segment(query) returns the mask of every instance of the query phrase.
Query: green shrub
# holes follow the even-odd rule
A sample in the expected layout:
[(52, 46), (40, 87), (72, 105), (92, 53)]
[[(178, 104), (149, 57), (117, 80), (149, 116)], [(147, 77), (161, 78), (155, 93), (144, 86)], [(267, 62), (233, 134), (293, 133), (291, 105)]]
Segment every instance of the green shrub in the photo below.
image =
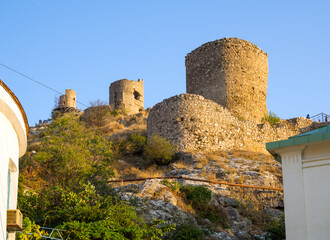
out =
[(245, 119), (243, 116), (236, 114), (233, 115), (240, 121), (244, 121)]
[(202, 230), (193, 225), (183, 224), (177, 226), (175, 231), (169, 234), (168, 235), (165, 239), (168, 240), (201, 240), (206, 235), (204, 231)]
[(272, 215), (271, 217), (270, 213), (266, 212), (262, 209), (258, 209), (258, 208), (254, 203), (253, 205), (250, 201), (243, 203), (239, 201), (237, 201), (238, 206), (237, 209), (240, 214), (241, 215), (246, 218), (249, 219), (254, 226), (264, 230), (268, 228), (268, 226), (272, 220)]
[(162, 180), (160, 183), (166, 186), (172, 190), (172, 191), (176, 192), (180, 191), (181, 187), (181, 185), (177, 182), (176, 181), (172, 182), (169, 181), (165, 179), (166, 180)]
[[(82, 186), (84, 187), (79, 191), (75, 192), (58, 187), (54, 187), (47, 190), (31, 192), (21, 192), (19, 196), (19, 204), (20, 208), (25, 215), (35, 219), (41, 224), (66, 230), (70, 233), (70, 239), (92, 239), (96, 240), (107, 239), (137, 239), (135, 240), (149, 239), (160, 240), (163, 235), (172, 230), (175, 226), (166, 224), (163, 220), (158, 220), (148, 223), (140, 216), (136, 213), (134, 208), (125, 203), (110, 195), (100, 195), (92, 184)], [(31, 233), (36, 232), (28, 229)]]
[(116, 116), (120, 115), (119, 114), (118, 110), (114, 109), (116, 110), (111, 111), (111, 115)]
[(175, 146), (168, 140), (158, 135), (154, 135), (148, 140), (145, 151), (145, 156), (147, 160), (151, 163), (154, 163), (158, 165), (167, 165), (172, 162), (175, 152)]
[(280, 118), (274, 113), (270, 111), (268, 115), (266, 114), (262, 119), (263, 124), (264, 122), (268, 122), (269, 124), (273, 126), (274, 125), (278, 124), (280, 122)]
[(23, 222), (23, 227), (24, 227), (22, 232), (16, 233), (16, 239), (19, 240), (27, 240), (31, 239), (37, 240), (42, 238), (39, 233), (40, 231), (43, 235), (44, 233), (44, 231), (40, 230), (40, 226), (36, 224), (27, 217), (24, 217)]
[(82, 118), (86, 123), (88, 127), (99, 127), (104, 126), (107, 122), (107, 120), (110, 115), (110, 109), (108, 105), (104, 102), (99, 100), (95, 100), (97, 101), (90, 102), (91, 106), (90, 108), (86, 109)]
[(217, 225), (219, 225), (224, 228), (229, 228), (229, 222), (230, 222), (227, 216), (225, 209), (221, 206), (216, 206), (209, 204), (208, 204), (201, 209), (198, 212), (199, 217), (208, 219), (213, 223)]
[(67, 114), (54, 120), (50, 123), (44, 131), (45, 136), (42, 140), (38, 152), (27, 161), (20, 161), (28, 165), (20, 164), (20, 172), (33, 171), (33, 179), (26, 177), (25, 185), (35, 189), (41, 188), (42, 182), (51, 187), (57, 185), (62, 187), (76, 189), (81, 185), (88, 182), (95, 184), (98, 189), (107, 185), (107, 181), (110, 177), (114, 177), (114, 172), (111, 166), (112, 160), (112, 142), (108, 139), (98, 134), (94, 131), (85, 127), (74, 115)]
[(119, 109), (115, 109), (111, 111), (111, 115), (115, 117), (120, 115), (124, 115), (127, 116), (128, 114), (127, 108), (126, 110), (124, 107), (120, 107)]
[(192, 205), (194, 209), (201, 209), (205, 207), (211, 200), (211, 191), (205, 187), (203, 186), (193, 186), (190, 185), (182, 187), (182, 191), (184, 192), (186, 198)]
[(266, 229), (267, 233), (265, 237), (266, 240), (280, 240), (285, 239), (285, 222), (284, 215), (279, 219), (273, 219)]
[(133, 153), (138, 154), (142, 154), (144, 152), (146, 145), (147, 140), (146, 136), (141, 135), (141, 132), (137, 133), (139, 134), (132, 134), (130, 137), (130, 139), (132, 143), (132, 149)]
[(203, 186), (185, 186), (181, 188), (181, 189), (184, 195), (184, 196), (196, 211), (196, 213), (199, 217), (204, 219), (206, 218), (210, 220), (211, 222), (224, 228), (228, 228), (229, 226), (229, 220), (225, 211), (222, 206), (215, 206), (210, 204), (212, 192), (210, 190)]

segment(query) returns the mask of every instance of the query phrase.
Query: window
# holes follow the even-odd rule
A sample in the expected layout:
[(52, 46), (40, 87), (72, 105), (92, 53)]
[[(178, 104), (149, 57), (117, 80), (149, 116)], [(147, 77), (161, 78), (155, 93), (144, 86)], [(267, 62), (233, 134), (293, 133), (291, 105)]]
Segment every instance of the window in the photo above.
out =
[(135, 91), (134, 91), (133, 95), (134, 93), (134, 97), (136, 100), (140, 100), (141, 94), (139, 92)]

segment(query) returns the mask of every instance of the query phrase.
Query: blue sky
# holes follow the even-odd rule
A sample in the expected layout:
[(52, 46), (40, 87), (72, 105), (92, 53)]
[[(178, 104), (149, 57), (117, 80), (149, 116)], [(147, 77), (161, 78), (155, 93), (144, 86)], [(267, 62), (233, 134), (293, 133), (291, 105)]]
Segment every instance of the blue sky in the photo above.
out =
[[(98, 99), (108, 102), (109, 94), (108, 86), (114, 81), (124, 78), (135, 80), (141, 77), (144, 81), (145, 99), (145, 108), (150, 107), (166, 98), (185, 92), (185, 55), (204, 43), (225, 37), (236, 37), (250, 41), (268, 53), (269, 69), (267, 102), (268, 108), (282, 118), (312, 115), (322, 112), (329, 113), (330, 32), (330, 1), (292, 1), (238, 0), (234, 1), (210, 0), (206, 1), (186, 0), (149, 1), (71, 0), (0, 0), (0, 63), (7, 65), (61, 92), (73, 88), (77, 94), (77, 100), (88, 105), (90, 101)], [(31, 126), (40, 120), (49, 118), (57, 94), (5, 68), (0, 65), (0, 77), (12, 90), (20, 100), (27, 114)], [(86, 107), (77, 105), (82, 109)]]

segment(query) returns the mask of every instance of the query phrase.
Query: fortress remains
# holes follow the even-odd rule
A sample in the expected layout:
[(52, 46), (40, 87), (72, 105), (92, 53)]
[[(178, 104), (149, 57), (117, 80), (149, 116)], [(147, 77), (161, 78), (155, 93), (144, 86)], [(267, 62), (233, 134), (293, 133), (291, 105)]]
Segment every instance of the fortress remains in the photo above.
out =
[(77, 112), (81, 111), (77, 109), (76, 106), (76, 93), (74, 90), (70, 89), (66, 89), (65, 92), (65, 94), (60, 96), (59, 98), (58, 105), (53, 109), (52, 114), (51, 113), (53, 119), (60, 115), (64, 113), (73, 112)]
[(138, 78), (138, 81), (129, 80), (125, 79), (121, 79), (112, 83), (109, 88), (109, 103), (112, 109), (118, 109), (123, 108), (128, 111), (129, 114), (139, 113), (138, 112), (144, 109), (144, 99), (143, 80)]
[(157, 133), (168, 139), (177, 146), (179, 151), (209, 150), (207, 151), (220, 150), (236, 149), (267, 153), (264, 143), (285, 139), (294, 135), (300, 134), (302, 130), (306, 131), (310, 129), (313, 120), (304, 118), (300, 118), (289, 120), (282, 120), (278, 126), (272, 127), (269, 123), (257, 124), (253, 121), (240, 120), (224, 107), (199, 95), (187, 94), (183, 94), (166, 99), (155, 105), (150, 111), (147, 124), (147, 131), (149, 137)]
[(154, 106), (150, 111), (147, 124), (147, 137), (157, 134), (168, 139), (177, 146), (179, 151), (186, 151), (205, 150), (209, 151), (218, 150), (229, 150), (234, 149), (268, 153), (265, 148), (265, 143), (285, 139), (291, 136), (296, 135), (309, 130), (313, 127), (312, 120), (304, 118), (299, 118), (287, 120), (281, 120), (279, 124), (272, 126), (268, 123), (260, 124), (263, 117), (268, 114), (266, 103), (268, 68), (268, 58), (266, 53), (248, 41), (235, 38), (226, 38), (207, 43), (196, 49), (186, 56), (186, 80), (187, 94), (183, 94), (166, 99)]
[(65, 95), (61, 95), (59, 99), (59, 102), (58, 107), (63, 108), (76, 108), (76, 94), (74, 90), (70, 89), (66, 89), (65, 91)]
[(227, 108), (236, 115), (248, 120), (253, 120), (259, 123), (268, 112), (266, 104), (268, 68), (268, 57), (266, 53), (253, 44), (247, 41), (235, 38), (226, 38), (204, 44), (187, 55), (185, 63), (186, 67), (186, 83), (187, 93), (198, 94), (219, 104)]

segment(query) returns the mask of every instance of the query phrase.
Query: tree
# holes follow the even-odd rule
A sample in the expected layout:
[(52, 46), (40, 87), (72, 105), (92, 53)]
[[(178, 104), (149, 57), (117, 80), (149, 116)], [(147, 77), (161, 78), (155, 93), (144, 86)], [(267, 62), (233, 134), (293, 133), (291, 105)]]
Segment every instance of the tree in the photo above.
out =
[(36, 171), (36, 176), (40, 181), (47, 182), (48, 187), (55, 186), (60, 186), (64, 188), (73, 189), (89, 182), (100, 188), (109, 178), (114, 176), (114, 172), (111, 166), (112, 149), (112, 143), (106, 138), (99, 135), (94, 131), (85, 127), (77, 118), (69, 114), (65, 114), (64, 116), (53, 120), (43, 134), (41, 146), (35, 155), (28, 157), (29, 161), (22, 160), (22, 172), (24, 173), (25, 170)]
[[(58, 187), (54, 187), (43, 191), (21, 193), (20, 200), (20, 207), (25, 214), (37, 220), (40, 224), (67, 230), (70, 235), (70, 239), (158, 239), (166, 233), (172, 230), (174, 226), (164, 224), (164, 221), (156, 220), (150, 223), (146, 223), (143, 218), (137, 215), (133, 207), (111, 195), (100, 195), (96, 190), (94, 186), (90, 184), (85, 184), (79, 191), (75, 192)], [(35, 213), (31, 214), (30, 209)]]
[[(173, 229), (173, 225), (166, 225), (163, 221), (157, 220), (147, 224), (143, 218), (137, 215), (133, 207), (115, 197), (107, 183), (108, 178), (114, 176), (114, 172), (111, 166), (112, 160), (112, 143), (105, 137), (92, 130), (87, 128), (75, 116), (66, 114), (52, 121), (42, 134), (42, 142), (35, 155), (27, 156), (21, 159), (21, 172), (19, 188), (18, 205), (24, 216), (29, 218), (33, 221), (30, 225), (35, 223), (40, 225), (65, 229), (70, 233), (69, 239), (91, 239), (95, 240), (102, 239), (158, 239), (167, 232)], [(32, 230), (27, 228), (27, 232), (17, 235), (22, 239), (29, 239), (28, 233)], [(29, 180), (28, 176), (33, 176), (34, 181)], [(42, 183), (42, 187), (38, 187), (39, 183)]]
[(98, 100), (90, 102), (91, 106), (91, 107), (85, 110), (83, 118), (87, 125), (87, 126), (91, 127), (89, 126), (101, 127), (105, 125), (107, 121), (106, 121), (111, 114), (111, 110), (108, 104), (98, 99)]

